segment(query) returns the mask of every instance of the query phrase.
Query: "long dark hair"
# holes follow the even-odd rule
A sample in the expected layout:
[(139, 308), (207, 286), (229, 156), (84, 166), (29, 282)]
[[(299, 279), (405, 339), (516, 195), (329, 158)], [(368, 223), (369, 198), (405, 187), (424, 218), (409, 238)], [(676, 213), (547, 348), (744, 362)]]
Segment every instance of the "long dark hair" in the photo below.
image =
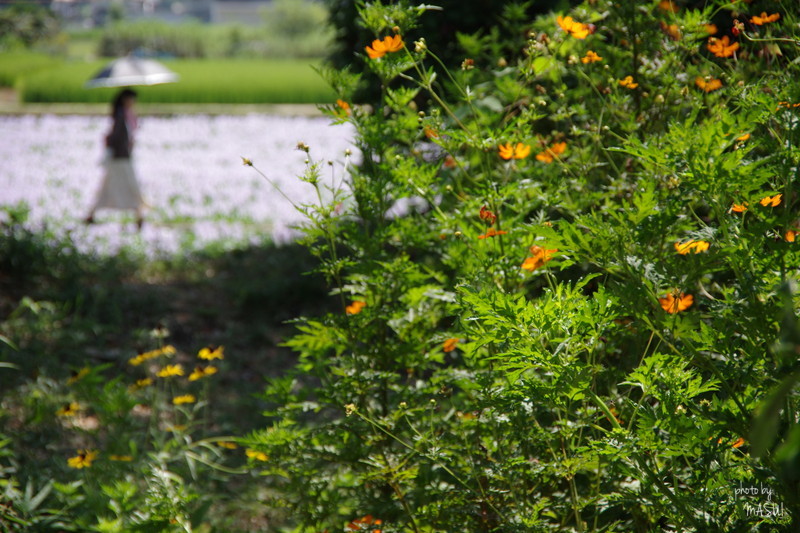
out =
[(112, 104), (112, 116), (114, 116), (122, 109), (124, 101), (128, 98), (136, 98), (138, 94), (134, 90), (129, 88), (125, 88), (118, 93), (114, 100)]

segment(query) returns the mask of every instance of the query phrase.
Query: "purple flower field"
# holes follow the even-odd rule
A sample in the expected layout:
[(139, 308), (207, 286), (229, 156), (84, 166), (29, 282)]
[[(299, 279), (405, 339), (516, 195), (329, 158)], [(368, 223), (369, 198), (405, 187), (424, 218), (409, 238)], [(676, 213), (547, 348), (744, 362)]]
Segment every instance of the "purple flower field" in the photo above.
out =
[[(311, 147), (311, 158), (316, 161), (335, 161), (336, 182), (341, 183), (345, 149), (352, 149), (353, 129), (346, 125), (331, 125), (327, 118), (282, 117), (257, 115), (237, 116), (182, 115), (171, 117), (140, 117), (133, 160), (143, 195), (149, 206), (144, 227), (139, 234), (134, 227), (132, 213), (108, 210), (98, 211), (96, 224), (86, 227), (82, 222), (93, 202), (102, 178), (103, 139), (111, 123), (108, 117), (48, 116), (0, 116), (0, 208), (24, 202), (31, 208), (29, 224), (34, 229), (46, 226), (58, 234), (73, 239), (80, 250), (111, 254), (123, 247), (152, 256), (195, 250), (214, 243), (227, 247), (267, 241), (285, 242), (295, 235), (291, 227), (303, 221), (302, 215), (255, 170), (243, 165), (241, 157), (247, 157), (295, 203), (317, 203), (313, 187), (297, 178), (305, 169), (306, 154), (295, 147), (301, 141)], [(327, 164), (322, 168), (325, 181), (331, 179)]]

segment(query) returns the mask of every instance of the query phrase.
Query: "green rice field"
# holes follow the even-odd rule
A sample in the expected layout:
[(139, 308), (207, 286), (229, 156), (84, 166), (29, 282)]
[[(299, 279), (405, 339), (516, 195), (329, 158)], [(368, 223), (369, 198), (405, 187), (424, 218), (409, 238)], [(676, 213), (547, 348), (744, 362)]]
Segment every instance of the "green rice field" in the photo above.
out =
[[(313, 68), (321, 65), (319, 60), (271, 60), (251, 59), (229, 60), (191, 59), (180, 60), (176, 59), (162, 62), (181, 76), (180, 83), (138, 88), (139, 100), (144, 103), (213, 103), (250, 104), (273, 103), (279, 104), (318, 103), (331, 101), (335, 95)], [(15, 86), (22, 103), (52, 103), (75, 102), (79, 103), (108, 102), (117, 89), (86, 89), (83, 84), (104, 66), (109, 60), (91, 61), (66, 61), (47, 64), (37, 69), (17, 74)], [(20, 59), (0, 54), (0, 78), (9, 78), (22, 68)]]

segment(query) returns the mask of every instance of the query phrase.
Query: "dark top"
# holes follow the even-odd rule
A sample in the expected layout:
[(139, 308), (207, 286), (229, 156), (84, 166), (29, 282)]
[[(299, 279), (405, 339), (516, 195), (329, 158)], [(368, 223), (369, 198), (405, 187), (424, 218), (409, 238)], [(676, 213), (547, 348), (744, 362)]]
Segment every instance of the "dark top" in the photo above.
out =
[(106, 146), (111, 149), (113, 159), (127, 158), (131, 158), (132, 147), (131, 136), (126, 119), (124, 109), (121, 107), (114, 112), (112, 129), (106, 138)]

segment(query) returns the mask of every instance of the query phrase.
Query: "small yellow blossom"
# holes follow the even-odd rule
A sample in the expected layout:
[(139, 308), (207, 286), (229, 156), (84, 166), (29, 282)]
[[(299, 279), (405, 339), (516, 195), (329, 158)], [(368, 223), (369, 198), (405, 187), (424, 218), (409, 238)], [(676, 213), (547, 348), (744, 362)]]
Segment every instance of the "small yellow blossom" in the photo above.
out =
[(619, 85), (630, 89), (634, 89), (638, 87), (639, 84), (635, 82), (633, 77), (629, 75), (624, 78), (620, 80), (619, 81)]
[(404, 44), (400, 35), (398, 34), (392, 36), (386, 36), (383, 40), (377, 39), (373, 40), (372, 45), (364, 48), (371, 59), (377, 59), (382, 57), (386, 54), (392, 52), (397, 52), (403, 48)]
[(56, 415), (65, 417), (70, 416), (75, 416), (80, 410), (80, 405), (76, 402), (69, 402), (56, 411)]
[(554, 143), (549, 147), (542, 152), (538, 153), (535, 157), (538, 161), (546, 163), (551, 163), (559, 156), (564, 153), (567, 147), (567, 143), (562, 141)]
[(346, 306), (345, 310), (347, 315), (355, 315), (360, 313), (366, 306), (366, 302), (359, 300), (355, 300), (350, 305)]
[(767, 206), (776, 207), (781, 203), (782, 198), (782, 194), (778, 194), (773, 196), (768, 196), (761, 199), (759, 203), (763, 206)]
[(181, 395), (173, 398), (172, 402), (174, 405), (178, 405), (194, 403), (196, 402), (196, 397), (191, 394), (184, 394), (186, 395)]
[(229, 441), (216, 441), (217, 445), (223, 448), (230, 449), (236, 449), (238, 448), (237, 444), (234, 443)]
[(563, 17), (559, 15), (556, 19), (557, 24), (568, 34), (578, 39), (584, 39), (591, 33), (591, 29), (588, 25), (575, 21), (571, 16)]
[(762, 12), (760, 16), (753, 16), (750, 21), (752, 23), (755, 25), (763, 25), (769, 23), (774, 22), (780, 19), (780, 13), (774, 13), (768, 16), (766, 12)]
[(521, 267), (523, 270), (533, 271), (543, 266), (551, 260), (553, 254), (559, 250), (557, 249), (545, 249), (539, 246), (535, 245), (530, 247), (530, 252), (532, 256), (525, 259)]
[(259, 461), (268, 461), (268, 456), (263, 452), (258, 451), (251, 449), (246, 449), (245, 452), (246, 456), (249, 458), (255, 459)]
[(657, 298), (661, 306), (667, 313), (674, 314), (688, 309), (693, 303), (693, 295), (689, 294), (679, 293), (676, 295), (672, 293), (668, 293), (664, 298)]
[(205, 360), (224, 359), (224, 346), (219, 346), (215, 347), (209, 346), (201, 349), (198, 353), (198, 358)]
[(218, 369), (213, 366), (209, 366), (203, 367), (197, 366), (187, 379), (190, 381), (195, 381), (200, 379), (217, 373)]
[(152, 378), (143, 378), (138, 380), (137, 380), (134, 386), (135, 389), (139, 389), (147, 387), (153, 384), (153, 382)]
[(593, 51), (589, 50), (583, 58), (581, 58), (582, 63), (586, 64), (595, 62), (602, 61), (603, 58)]
[(732, 56), (740, 46), (738, 42), (731, 43), (729, 36), (726, 35), (721, 38), (710, 37), (707, 44), (707, 49), (717, 57), (724, 58)]
[(455, 338), (448, 338), (443, 344), (443, 351), (447, 353), (454, 351), (461, 339)]
[(183, 376), (184, 372), (182, 365), (178, 364), (173, 365), (167, 365), (157, 372), (157, 377), (166, 378), (166, 377)]
[(74, 457), (68, 458), (67, 462), (70, 467), (78, 469), (86, 468), (91, 467), (93, 461), (97, 458), (98, 452), (94, 450), (85, 450), (78, 450), (78, 455)]
[(71, 385), (77, 382), (90, 373), (90, 369), (87, 367), (83, 367), (80, 371), (73, 373), (67, 381), (67, 385)]
[(113, 461), (126, 462), (131, 462), (133, 459), (133, 457), (129, 455), (111, 455), (110, 454), (109, 459)]
[(703, 77), (698, 76), (695, 80), (696, 86), (706, 92), (711, 92), (720, 89), (722, 86), (722, 82), (720, 79), (712, 78), (707, 79)]
[(678, 254), (685, 255), (692, 253), (696, 254), (709, 250), (710, 243), (706, 241), (700, 240), (690, 240), (684, 243), (676, 242), (675, 241), (674, 246)]
[(503, 160), (518, 159), (525, 159), (530, 153), (531, 149), (530, 145), (519, 142), (512, 146), (512, 143), (508, 143), (498, 146), (499, 155)]

